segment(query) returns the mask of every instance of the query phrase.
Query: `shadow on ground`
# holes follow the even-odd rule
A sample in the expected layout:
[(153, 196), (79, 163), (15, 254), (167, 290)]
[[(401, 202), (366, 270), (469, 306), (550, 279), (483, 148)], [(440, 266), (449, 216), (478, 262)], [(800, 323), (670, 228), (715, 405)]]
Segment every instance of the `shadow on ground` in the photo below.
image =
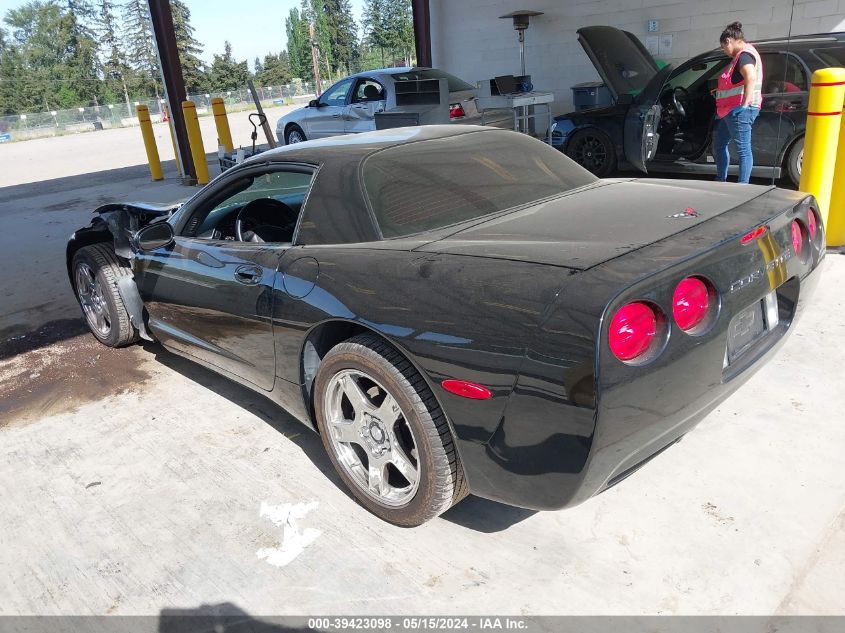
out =
[[(158, 344), (144, 343), (145, 350), (155, 356), (156, 361), (257, 416), (274, 429), (287, 437), (297, 436), (296, 443), (320, 471), (341, 491), (349, 497), (353, 498), (336, 472), (326, 453), (319, 435), (306, 427), (265, 396), (230, 380), (194, 362), (169, 352)], [(442, 515), (442, 519), (475, 531), (485, 533), (500, 532), (534, 515), (535, 511), (508, 506), (497, 502), (470, 496)]]
[(164, 609), (160, 611), (158, 633), (276, 633), (315, 630), (304, 625), (300, 627), (284, 624), (287, 618), (255, 618), (232, 603), (222, 603), (218, 604), (205, 604), (193, 609)]

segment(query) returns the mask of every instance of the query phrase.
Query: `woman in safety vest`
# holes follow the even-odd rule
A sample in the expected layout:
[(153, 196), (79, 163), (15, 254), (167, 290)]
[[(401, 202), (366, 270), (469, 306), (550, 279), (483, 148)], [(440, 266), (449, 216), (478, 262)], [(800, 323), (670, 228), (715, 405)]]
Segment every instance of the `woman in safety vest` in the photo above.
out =
[(717, 167), (717, 181), (726, 181), (730, 159), (728, 150), (729, 142), (734, 141), (739, 162), (738, 183), (749, 183), (753, 162), (751, 142), (752, 126), (760, 111), (762, 100), (763, 69), (760, 55), (754, 47), (745, 41), (741, 23), (733, 22), (727, 26), (720, 36), (720, 47), (733, 60), (719, 77), (716, 92), (716, 120), (713, 144), (713, 152)]

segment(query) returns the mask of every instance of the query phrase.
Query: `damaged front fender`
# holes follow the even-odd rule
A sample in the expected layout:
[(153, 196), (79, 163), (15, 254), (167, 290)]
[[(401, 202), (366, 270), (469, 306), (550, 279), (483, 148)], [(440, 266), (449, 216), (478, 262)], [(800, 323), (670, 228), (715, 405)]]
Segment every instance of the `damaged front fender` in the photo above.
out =
[[(94, 210), (94, 216), (88, 226), (78, 229), (69, 239), (66, 251), (66, 264), (70, 282), (73, 288), (74, 280), (71, 268), (74, 255), (79, 249), (97, 243), (112, 242), (115, 254), (119, 257), (130, 262), (134, 261), (133, 239), (138, 230), (149, 224), (170, 217), (182, 204), (113, 203), (101, 206)], [(121, 277), (117, 283), (117, 288), (132, 322), (142, 338), (152, 340), (144, 324), (143, 312), (144, 308), (134, 278), (130, 277)]]

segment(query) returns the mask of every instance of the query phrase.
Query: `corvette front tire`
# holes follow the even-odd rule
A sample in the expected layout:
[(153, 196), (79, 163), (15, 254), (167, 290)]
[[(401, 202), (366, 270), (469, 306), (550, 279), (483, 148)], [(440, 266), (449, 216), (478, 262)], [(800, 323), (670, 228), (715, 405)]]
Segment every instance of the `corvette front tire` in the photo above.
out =
[(324, 357), (315, 378), (314, 404), (317, 423), (324, 446), (337, 472), (357, 501), (372, 513), (393, 524), (406, 527), (417, 526), (439, 515), (466, 496), (467, 490), (461, 465), (447, 421), (434, 396), (422, 377), (402, 355), (386, 342), (372, 335), (359, 335), (334, 347)]
[(133, 274), (126, 262), (119, 259), (112, 249), (107, 244), (94, 244), (79, 249), (73, 256), (72, 267), (74, 289), (89, 328), (94, 336), (102, 343), (110, 347), (122, 347), (138, 341), (138, 332), (133, 325), (117, 288), (117, 280), (121, 277)]

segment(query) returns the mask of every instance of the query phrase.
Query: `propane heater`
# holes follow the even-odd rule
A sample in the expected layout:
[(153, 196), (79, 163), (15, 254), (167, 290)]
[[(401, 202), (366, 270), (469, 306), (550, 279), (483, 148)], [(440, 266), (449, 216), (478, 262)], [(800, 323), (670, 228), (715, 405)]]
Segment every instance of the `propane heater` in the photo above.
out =
[(500, 19), (504, 19), (511, 18), (513, 22), (514, 28), (518, 33), (520, 52), (521, 72), (522, 76), (526, 75), (525, 62), (525, 31), (528, 27), (530, 18), (536, 16), (542, 15), (543, 12), (528, 10), (518, 10), (511, 13), (501, 16)]

